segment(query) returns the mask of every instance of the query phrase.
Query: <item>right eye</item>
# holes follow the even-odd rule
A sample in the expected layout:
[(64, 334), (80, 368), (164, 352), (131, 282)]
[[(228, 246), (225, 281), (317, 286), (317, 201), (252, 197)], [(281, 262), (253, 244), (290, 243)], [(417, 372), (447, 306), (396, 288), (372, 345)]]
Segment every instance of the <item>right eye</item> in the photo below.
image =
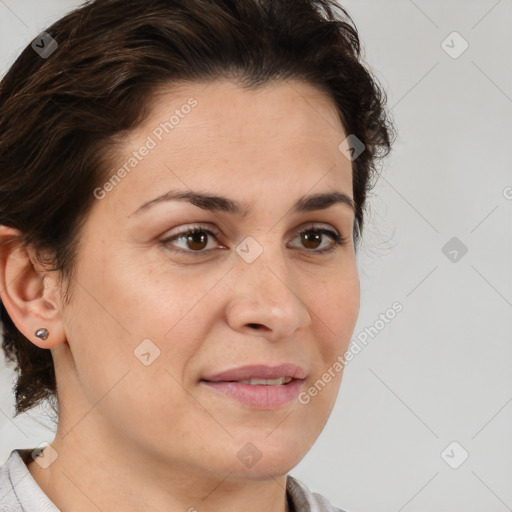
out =
[[(200, 226), (195, 226), (190, 229), (184, 229), (170, 236), (160, 240), (160, 243), (173, 252), (184, 254), (193, 254), (195, 255), (207, 252), (214, 249), (205, 249), (208, 245), (208, 237), (218, 238), (216, 234), (210, 230)], [(179, 248), (175, 248), (171, 242), (179, 241), (181, 239), (186, 246)]]

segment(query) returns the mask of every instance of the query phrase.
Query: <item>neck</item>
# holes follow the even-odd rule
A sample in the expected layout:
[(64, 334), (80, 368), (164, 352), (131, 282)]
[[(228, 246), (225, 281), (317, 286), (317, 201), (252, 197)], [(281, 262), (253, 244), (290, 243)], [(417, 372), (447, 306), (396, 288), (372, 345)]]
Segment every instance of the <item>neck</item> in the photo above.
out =
[(234, 472), (222, 474), (200, 468), (189, 467), (181, 461), (167, 460), (161, 456), (151, 457), (139, 448), (119, 437), (107, 439), (96, 432), (90, 430), (91, 424), (87, 422), (87, 434), (78, 426), (69, 431), (60, 422), (57, 434), (51, 446), (59, 454), (55, 461), (46, 469), (32, 459), (26, 463), (30, 473), (51, 501), (63, 512), (89, 511), (95, 508), (102, 510), (117, 510), (121, 512), (154, 511), (214, 512), (218, 510), (244, 512), (291, 512), (286, 497), (286, 475), (261, 479), (244, 478)]

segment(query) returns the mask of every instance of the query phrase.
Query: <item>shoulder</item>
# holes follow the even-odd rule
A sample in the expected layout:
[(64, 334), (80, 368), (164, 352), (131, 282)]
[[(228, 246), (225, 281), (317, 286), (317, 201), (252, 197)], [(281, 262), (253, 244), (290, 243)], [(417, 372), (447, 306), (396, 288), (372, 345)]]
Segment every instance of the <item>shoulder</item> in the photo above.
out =
[(288, 474), (287, 481), (287, 492), (294, 507), (294, 512), (347, 512), (332, 505), (325, 497), (318, 493), (311, 492), (307, 486)]
[(15, 450), (13, 450), (6, 461), (0, 466), (0, 502), (2, 505), (2, 511), (17, 512), (23, 512), (22, 506), (16, 494), (16, 484), (15, 479), (16, 467), (18, 464), (16, 460), (19, 456)]
[(16, 449), (12, 450), (8, 458), (0, 467), (0, 494), (1, 512), (59, 512), (59, 510), (49, 499), (36, 482), (29, 471), (25, 462), (33, 450), (31, 449)]

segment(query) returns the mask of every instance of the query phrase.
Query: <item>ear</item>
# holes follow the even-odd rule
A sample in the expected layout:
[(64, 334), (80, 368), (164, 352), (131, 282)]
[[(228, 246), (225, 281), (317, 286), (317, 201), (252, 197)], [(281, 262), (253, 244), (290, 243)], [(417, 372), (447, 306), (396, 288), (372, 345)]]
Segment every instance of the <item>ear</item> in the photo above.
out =
[[(66, 337), (61, 320), (61, 300), (56, 272), (45, 271), (43, 267), (36, 262), (35, 254), (30, 248), (26, 249), (21, 241), (21, 231), (0, 224), (0, 298), (10, 317), (17, 328), (24, 336), (38, 347), (48, 349), (66, 341)], [(35, 330), (45, 327), (49, 332), (48, 338), (43, 340), (35, 336)]]

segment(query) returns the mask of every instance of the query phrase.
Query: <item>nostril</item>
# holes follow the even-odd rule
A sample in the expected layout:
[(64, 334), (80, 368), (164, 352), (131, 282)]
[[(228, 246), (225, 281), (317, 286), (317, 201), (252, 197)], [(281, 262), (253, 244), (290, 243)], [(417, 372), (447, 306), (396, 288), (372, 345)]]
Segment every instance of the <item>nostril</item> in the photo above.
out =
[(251, 324), (247, 324), (251, 327), (256, 328), (254, 329), (258, 329), (260, 328), (260, 324), (252, 323)]

